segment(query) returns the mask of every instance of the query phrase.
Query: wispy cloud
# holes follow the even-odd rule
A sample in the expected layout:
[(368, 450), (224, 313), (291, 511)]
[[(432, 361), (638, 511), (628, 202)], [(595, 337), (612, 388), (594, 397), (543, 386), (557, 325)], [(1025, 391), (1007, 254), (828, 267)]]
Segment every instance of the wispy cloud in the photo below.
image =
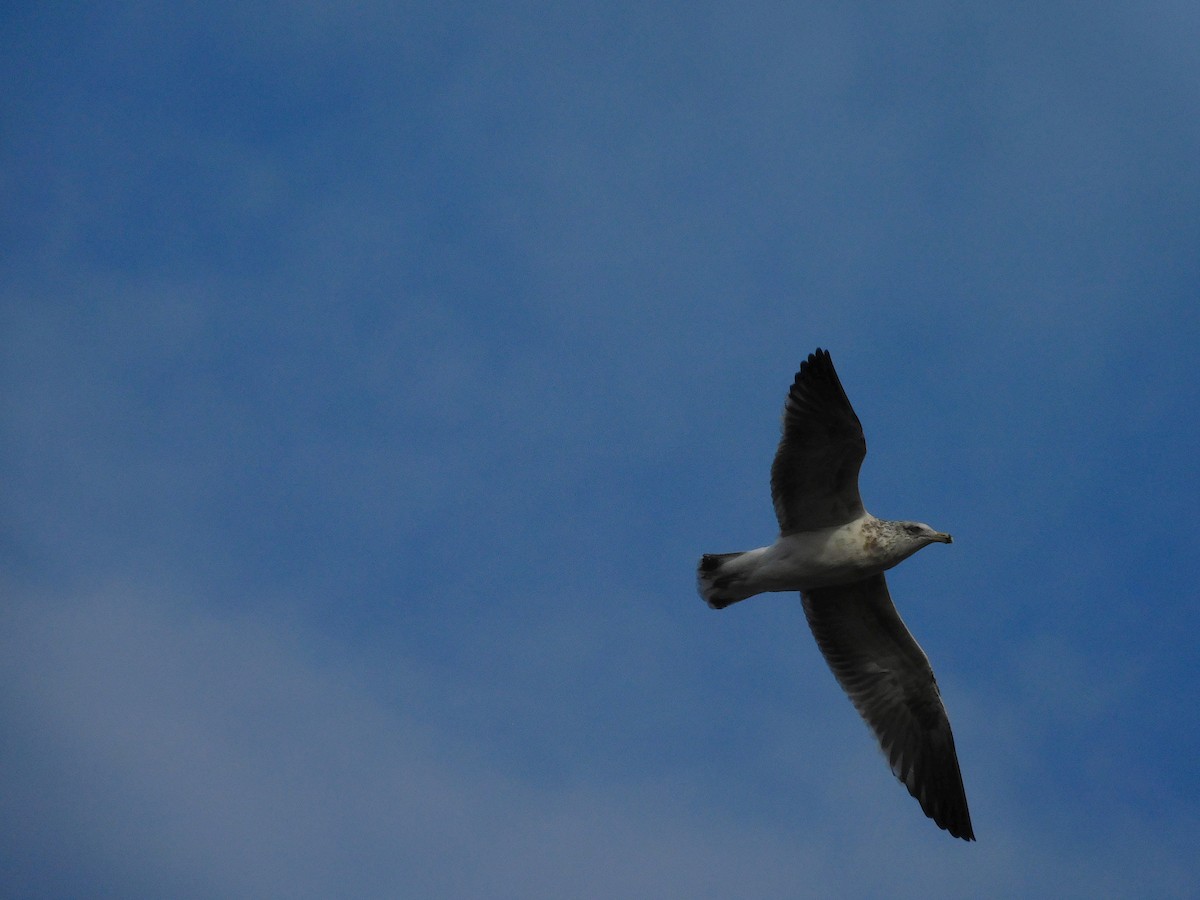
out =
[[(613, 896), (617, 893), (679, 897), (889, 891), (898, 896), (929, 896), (930, 865), (937, 869), (935, 894), (987, 891), (982, 873), (1005, 871), (1004, 884), (1077, 896), (1152, 886), (1169, 894), (1195, 884), (1165, 848), (1181, 840), (1152, 830), (1102, 859), (1084, 854), (1078, 837), (1062, 837), (1058, 848), (1038, 846), (1039, 834), (1020, 832), (1021, 814), (989, 787), (975, 793), (987, 839), (972, 857), (934, 831), (902, 834), (896, 823), (913, 812), (839, 697), (830, 729), (854, 732), (849, 758), (796, 729), (797, 718), (778, 710), (760, 733), (781, 774), (791, 768), (808, 788), (823, 786), (806, 800), (788, 787), (796, 807), (783, 820), (714, 810), (698, 787), (708, 779), (741, 778), (737, 768), (754, 758), (725, 758), (728, 773), (697, 767), (703, 747), (684, 759), (691, 777), (664, 767), (611, 768), (550, 779), (512, 775), (484, 740), (445, 731), (418, 697), (436, 691), (439, 702), (470, 685), (459, 680), (434, 687), (408, 659), (391, 660), (387, 674), (334, 648), (290, 616), (212, 612), (187, 599), (119, 587), (79, 599), (21, 596), (4, 614), (4, 711), (9, 737), (3, 785), (11, 822), (20, 824), (4, 879), (11, 890), (38, 892), (52, 851), (61, 891), (176, 892), (221, 895), (327, 896), (331, 892), (379, 896), (414, 890), (428, 896)], [(1022, 725), (997, 733), (992, 748), (969, 739), (964, 756), (978, 783), (991, 767), (1006, 767), (1028, 736)], [(957, 720), (967, 735), (987, 729), (976, 704)], [(1161, 869), (1136, 860), (1154, 844)], [(817, 685), (828, 700), (836, 693), (831, 680)]]

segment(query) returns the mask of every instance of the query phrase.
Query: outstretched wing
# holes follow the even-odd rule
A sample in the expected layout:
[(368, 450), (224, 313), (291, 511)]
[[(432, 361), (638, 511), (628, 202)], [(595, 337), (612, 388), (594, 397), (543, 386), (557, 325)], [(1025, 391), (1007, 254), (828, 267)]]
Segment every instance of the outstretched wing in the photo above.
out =
[(929, 818), (956, 838), (975, 840), (950, 725), (927, 657), (907, 629), (892, 602), (882, 573), (854, 583), (810, 590), (802, 595), (804, 609), (815, 638), (831, 670), (877, 738), (894, 774), (901, 780)]
[(782, 535), (840, 525), (859, 517), (864, 511), (858, 488), (858, 474), (866, 452), (866, 444), (861, 425), (841, 385), (828, 352), (818, 349), (800, 367), (785, 403), (781, 438), (771, 470), (772, 498)]

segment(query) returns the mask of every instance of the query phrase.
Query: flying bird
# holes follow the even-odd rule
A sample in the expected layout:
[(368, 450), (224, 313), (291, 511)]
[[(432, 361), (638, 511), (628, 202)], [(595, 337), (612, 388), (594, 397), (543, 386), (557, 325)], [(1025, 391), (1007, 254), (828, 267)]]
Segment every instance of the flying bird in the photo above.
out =
[(698, 570), (698, 591), (711, 608), (720, 609), (762, 592), (799, 591), (810, 628), (830, 669), (876, 737), (894, 773), (937, 826), (964, 840), (975, 840), (950, 724), (928, 659), (897, 613), (883, 573), (931, 543), (952, 543), (952, 537), (921, 522), (880, 520), (864, 510), (857, 479), (867, 449), (862, 428), (837, 375), (828, 352), (818, 349), (801, 364), (784, 406), (782, 435), (771, 470), (771, 493), (781, 533), (771, 546), (740, 552), (702, 555)]

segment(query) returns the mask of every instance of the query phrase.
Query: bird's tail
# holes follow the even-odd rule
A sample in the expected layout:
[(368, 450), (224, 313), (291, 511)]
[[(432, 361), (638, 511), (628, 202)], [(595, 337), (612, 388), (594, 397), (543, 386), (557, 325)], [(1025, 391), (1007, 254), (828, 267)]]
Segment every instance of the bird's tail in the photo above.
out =
[(744, 555), (744, 551), (718, 554), (704, 554), (701, 558), (697, 572), (697, 582), (699, 594), (712, 609), (722, 609), (751, 595), (741, 590), (746, 574), (730, 564)]

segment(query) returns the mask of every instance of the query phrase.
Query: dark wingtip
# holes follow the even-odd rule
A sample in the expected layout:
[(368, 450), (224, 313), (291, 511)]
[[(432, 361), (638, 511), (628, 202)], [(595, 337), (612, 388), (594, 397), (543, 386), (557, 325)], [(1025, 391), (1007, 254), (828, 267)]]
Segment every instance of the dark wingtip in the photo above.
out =
[(976, 840), (969, 811), (966, 805), (966, 797), (959, 787), (961, 795), (958, 802), (952, 802), (939, 808), (923, 808), (928, 816), (941, 828), (949, 833), (953, 837), (972, 842)]
[(803, 376), (810, 372), (819, 377), (827, 372), (834, 372), (831, 356), (827, 350), (818, 348), (801, 363), (799, 370), (796, 374), (796, 381), (800, 380)]
[(818, 367), (823, 363), (828, 363), (830, 359), (829, 353), (822, 348), (818, 348), (805, 359), (801, 362), (800, 371), (802, 373), (811, 367)]

